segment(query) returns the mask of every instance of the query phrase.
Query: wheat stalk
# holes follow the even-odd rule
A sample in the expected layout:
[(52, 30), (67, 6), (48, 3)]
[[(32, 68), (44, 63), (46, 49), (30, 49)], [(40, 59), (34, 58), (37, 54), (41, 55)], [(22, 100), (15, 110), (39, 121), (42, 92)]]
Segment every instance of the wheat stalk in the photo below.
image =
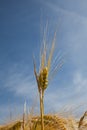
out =
[[(47, 55), (47, 46), (46, 41), (44, 41), (43, 48), (41, 51), (40, 66), (39, 73), (36, 72), (36, 66), (35, 61), (33, 58), (34, 63), (33, 61), (34, 65), (34, 72), (36, 79), (38, 88), (40, 103), (40, 108), (41, 122), (41, 130), (44, 130), (44, 117), (43, 119), (44, 115), (44, 92), (48, 85), (49, 79), (48, 81), (49, 74), (51, 67), (51, 63), (55, 47), (56, 33), (55, 31), (53, 39), (49, 53), (48, 58)], [(62, 65), (60, 62), (54, 69), (54, 74)]]
[(78, 126), (79, 130), (80, 128), (83, 124), (84, 118), (87, 117), (87, 110), (82, 117), (81, 116)]

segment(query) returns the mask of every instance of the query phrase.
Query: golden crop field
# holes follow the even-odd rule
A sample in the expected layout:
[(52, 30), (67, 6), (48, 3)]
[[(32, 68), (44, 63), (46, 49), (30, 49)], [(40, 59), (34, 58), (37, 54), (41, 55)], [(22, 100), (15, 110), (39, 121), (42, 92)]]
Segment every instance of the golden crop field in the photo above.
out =
[[(72, 117), (66, 118), (56, 115), (48, 114), (50, 115), (44, 115), (44, 130), (87, 130), (87, 119), (86, 121), (85, 117), (87, 113), (85, 112), (84, 114), (80, 119), (76, 120), (76, 119)], [(40, 116), (32, 116), (34, 117), (29, 118), (31, 117), (27, 118), (27, 120), (23, 121), (24, 120), (15, 121), (3, 126), (0, 126), (0, 130), (41, 130), (41, 120)]]

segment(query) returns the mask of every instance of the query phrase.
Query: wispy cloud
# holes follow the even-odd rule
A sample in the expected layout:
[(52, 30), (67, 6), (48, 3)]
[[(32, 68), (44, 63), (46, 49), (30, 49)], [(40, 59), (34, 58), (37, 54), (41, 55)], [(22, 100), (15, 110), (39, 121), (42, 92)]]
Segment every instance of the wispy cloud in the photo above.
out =
[[(5, 74), (2, 85), (1, 87), (0, 85), (0, 90), (1, 88), (2, 87), (4, 91), (2, 91), (2, 94), (3, 96), (1, 100), (3, 102), (0, 102), (0, 112), (1, 114), (0, 123), (7, 123), (8, 119), (9, 121), (11, 117), (9, 116), (12, 116), (12, 119), (19, 118), (20, 116), (23, 112), (23, 106), (26, 99), (27, 103), (27, 109), (29, 110), (35, 99), (37, 95), (37, 87), (34, 77), (32, 73), (30, 74), (29, 74), (26, 66), (24, 70), (20, 66), (20, 70), (17, 64), (15, 67), (13, 66), (6, 69), (9, 69), (8, 73), (4, 73), (3, 75)], [(6, 98), (7, 96), (7, 99), (2, 99), (5, 98)]]
[(74, 76), (73, 83), (75, 87), (76, 85), (75, 90), (75, 91), (79, 93), (79, 91), (82, 95), (86, 94), (87, 88), (87, 78), (85, 77), (83, 77), (85, 76), (80, 73), (78, 71)]
[[(66, 7), (70, 5), (65, 4), (65, 8), (58, 6), (60, 5), (56, 2), (47, 1), (43, 4), (46, 6), (52, 10), (50, 11), (54, 11), (54, 13), (61, 13), (62, 14), (67, 16), (71, 16), (74, 17), (72, 16), (79, 18), (87, 20), (87, 17), (84, 16), (80, 13), (78, 13), (78, 9), (76, 10), (72, 9), (72, 11)], [(56, 15), (58, 14), (54, 14)], [(81, 3), (80, 2), (80, 4), (81, 4)], [(84, 7), (83, 6), (83, 8), (84, 8)]]
[(45, 96), (45, 103), (46, 109), (49, 113), (49, 111), (53, 112), (57, 112), (61, 110), (62, 111), (64, 107), (64, 111), (66, 112), (67, 110), (67, 112), (72, 111), (72, 114), (74, 110), (74, 114), (79, 115), (80, 115), (85, 112), (87, 107), (86, 103), (87, 104), (86, 100), (87, 96), (86, 92), (87, 90), (87, 78), (85, 77), (84, 76), (81, 72), (75, 72), (73, 75), (73, 77), (70, 83), (69, 81), (67, 84), (61, 83), (60, 87), (58, 88), (54, 86), (56, 85), (52, 86), (50, 86), (48, 87), (54, 87), (54, 91), (51, 91), (52, 88), (51, 89), (49, 88), (47, 91), (47, 92)]
[(12, 69), (11, 67), (10, 70), (8, 71), (10, 71), (6, 78), (5, 77), (3, 87), (14, 94), (16, 96), (20, 96), (18, 97), (22, 96), (26, 96), (27, 98), (27, 95), (30, 99), (35, 93), (37, 88), (36, 89), (36, 85), (33, 74), (29, 75), (29, 73), (25, 72), (27, 71), (25, 67), (25, 71), (22, 70), (23, 69), (18, 70), (18, 68)]

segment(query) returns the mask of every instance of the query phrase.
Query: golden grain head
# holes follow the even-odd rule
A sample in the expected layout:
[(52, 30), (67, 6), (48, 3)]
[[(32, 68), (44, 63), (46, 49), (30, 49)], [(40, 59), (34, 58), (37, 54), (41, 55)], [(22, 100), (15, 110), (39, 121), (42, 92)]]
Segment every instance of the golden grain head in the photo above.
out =
[(48, 68), (46, 67), (44, 67), (43, 72), (44, 75), (48, 76)]
[(42, 69), (39, 75), (39, 81), (40, 87), (44, 90), (47, 88), (48, 84), (48, 68), (46, 67), (44, 67), (43, 70)]

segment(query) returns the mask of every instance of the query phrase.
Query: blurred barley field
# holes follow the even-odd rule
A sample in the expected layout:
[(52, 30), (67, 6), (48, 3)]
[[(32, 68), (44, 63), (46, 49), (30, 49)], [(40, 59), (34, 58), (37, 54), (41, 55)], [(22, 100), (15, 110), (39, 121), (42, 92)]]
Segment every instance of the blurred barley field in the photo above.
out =
[[(51, 114), (47, 115), (44, 115), (44, 130), (87, 130), (87, 119), (85, 119), (87, 113), (86, 114), (86, 111), (80, 119), (76, 119), (72, 117), (64, 118), (66, 117)], [(24, 120), (25, 119), (16, 120), (18, 121), (13, 121), (5, 125), (1, 126), (0, 125), (0, 130), (41, 130), (41, 120), (40, 116), (26, 116), (28, 117)]]

